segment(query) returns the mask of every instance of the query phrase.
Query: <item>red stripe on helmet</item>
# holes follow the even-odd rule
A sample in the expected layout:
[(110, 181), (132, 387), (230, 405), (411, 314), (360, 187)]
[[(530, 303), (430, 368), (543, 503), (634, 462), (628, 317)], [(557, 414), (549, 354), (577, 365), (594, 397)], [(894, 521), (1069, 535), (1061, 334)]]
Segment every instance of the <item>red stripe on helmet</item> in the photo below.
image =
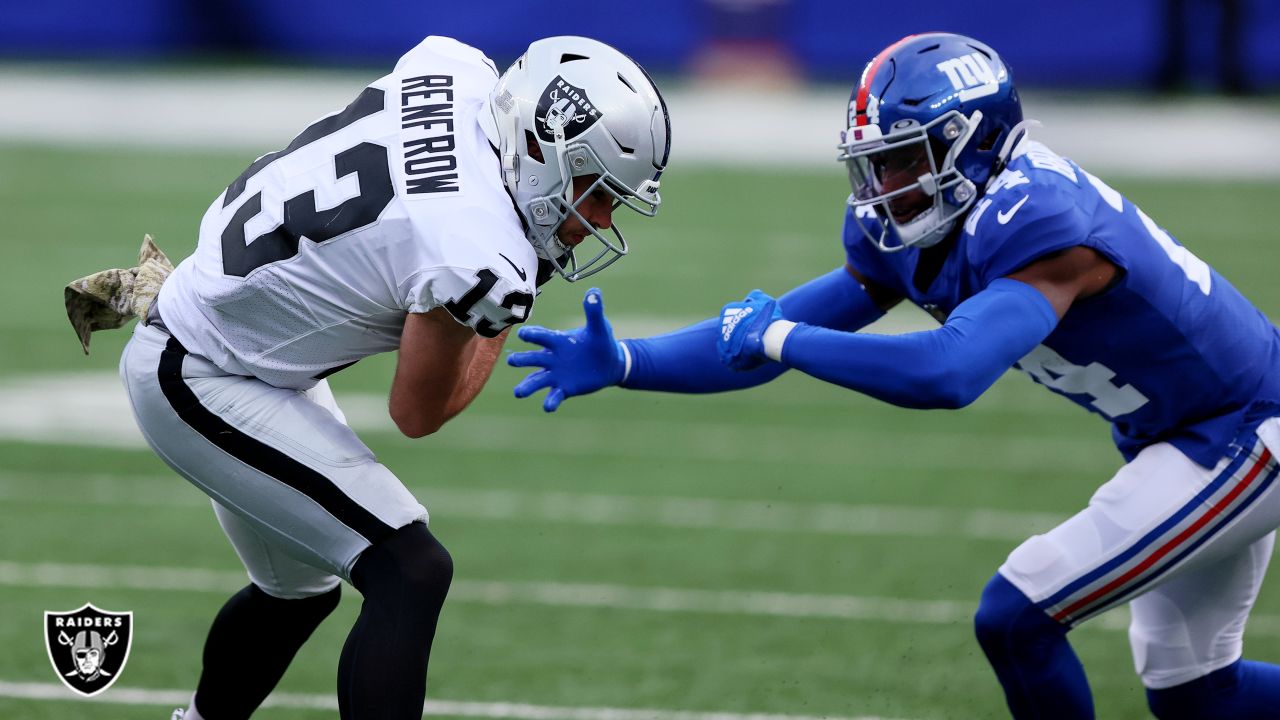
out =
[(886, 48), (874, 58), (864, 72), (858, 90), (855, 108), (856, 117), (855, 126), (863, 126), (869, 124), (867, 113), (869, 89), (876, 74), (884, 60), (901, 45), (920, 35), (913, 34), (900, 39)]

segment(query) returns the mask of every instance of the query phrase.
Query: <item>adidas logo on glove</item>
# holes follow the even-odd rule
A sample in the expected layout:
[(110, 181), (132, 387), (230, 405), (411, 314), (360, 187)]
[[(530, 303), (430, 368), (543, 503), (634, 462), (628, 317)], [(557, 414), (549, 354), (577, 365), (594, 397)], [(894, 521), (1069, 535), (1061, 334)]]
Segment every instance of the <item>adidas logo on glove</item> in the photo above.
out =
[(722, 316), (722, 337), (727, 343), (737, 325), (744, 319), (754, 312), (754, 308), (750, 307), (744, 308), (735, 308), (725, 309)]

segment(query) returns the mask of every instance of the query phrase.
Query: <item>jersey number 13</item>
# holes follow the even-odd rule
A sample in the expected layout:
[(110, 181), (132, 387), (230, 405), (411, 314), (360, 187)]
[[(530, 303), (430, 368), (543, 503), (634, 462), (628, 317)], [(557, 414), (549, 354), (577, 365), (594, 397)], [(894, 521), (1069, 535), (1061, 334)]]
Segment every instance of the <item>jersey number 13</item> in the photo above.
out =
[[(370, 142), (363, 142), (334, 155), (334, 183), (354, 173), (359, 185), (359, 194), (328, 209), (318, 210), (314, 190), (309, 190), (284, 201), (282, 224), (250, 240), (246, 236), (246, 224), (262, 211), (262, 191), (258, 192), (243, 203), (230, 220), (221, 237), (224, 275), (244, 277), (262, 266), (291, 258), (298, 253), (300, 240), (303, 236), (318, 244), (372, 224), (392, 200), (395, 192), (389, 168), (387, 147)], [(286, 149), (266, 155), (254, 162), (227, 189), (223, 202), (224, 208), (240, 197), (250, 179), (272, 162), (383, 109), (384, 93), (380, 89), (366, 88), (360, 96), (341, 112), (317, 121), (295, 138)]]

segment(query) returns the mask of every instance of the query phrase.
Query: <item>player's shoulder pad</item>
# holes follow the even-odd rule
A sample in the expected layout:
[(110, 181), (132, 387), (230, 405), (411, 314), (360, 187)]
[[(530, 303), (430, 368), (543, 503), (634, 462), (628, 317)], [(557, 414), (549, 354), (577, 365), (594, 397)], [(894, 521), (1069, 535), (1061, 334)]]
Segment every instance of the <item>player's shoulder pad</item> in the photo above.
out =
[(1090, 215), (1083, 209), (1093, 203), (1085, 197), (1087, 180), (1078, 168), (1034, 142), (1033, 148), (1017, 157), (990, 185), (966, 217), (963, 230), (967, 238), (969, 261), (973, 266), (986, 269), (993, 278), (1012, 272), (1042, 255), (1084, 242), (1090, 233)]
[(397, 63), (397, 69), (402, 70), (412, 66), (426, 64), (455, 64), (461, 67), (483, 67), (496, 78), (500, 73), (493, 61), (477, 48), (448, 37), (431, 35), (422, 40), (419, 44), (404, 54)]

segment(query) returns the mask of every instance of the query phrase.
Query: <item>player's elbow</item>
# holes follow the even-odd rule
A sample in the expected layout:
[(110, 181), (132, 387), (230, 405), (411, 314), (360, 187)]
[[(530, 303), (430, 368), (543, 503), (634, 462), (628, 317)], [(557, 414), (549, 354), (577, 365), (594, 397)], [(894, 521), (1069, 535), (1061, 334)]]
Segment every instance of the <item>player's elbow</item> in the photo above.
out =
[(972, 404), (982, 393), (990, 383), (984, 384), (975, 378), (959, 369), (955, 368), (942, 367), (931, 373), (924, 383), (925, 389), (924, 396), (928, 398), (923, 407), (935, 409), (960, 409)]
[(442, 427), (442, 423), (427, 423), (407, 421), (402, 421), (396, 423), (402, 434), (409, 438), (414, 439), (425, 437), (434, 433)]
[(951, 389), (937, 397), (934, 406), (937, 409), (943, 409), (954, 410), (964, 408), (971, 404), (977, 399), (978, 395), (970, 393), (957, 389)]
[(419, 439), (435, 433), (443, 426), (443, 423), (419, 423), (417, 424), (398, 424), (400, 431), (407, 437), (413, 439)]
[(418, 411), (397, 410), (394, 406), (391, 411), (392, 419), (401, 433), (410, 438), (417, 439), (435, 433), (444, 425), (446, 418), (442, 415)]

